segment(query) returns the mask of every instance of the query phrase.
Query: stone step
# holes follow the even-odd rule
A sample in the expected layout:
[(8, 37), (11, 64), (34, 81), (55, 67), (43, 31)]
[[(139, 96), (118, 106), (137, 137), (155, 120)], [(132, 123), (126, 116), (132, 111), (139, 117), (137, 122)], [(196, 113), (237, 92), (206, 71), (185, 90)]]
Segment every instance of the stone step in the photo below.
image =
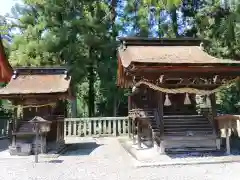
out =
[(219, 150), (215, 147), (217, 146), (212, 146), (214, 147), (193, 147), (177, 148), (166, 148), (165, 151), (166, 153), (171, 154), (187, 154), (185, 153), (189, 154), (194, 152), (199, 153), (199, 152), (202, 153), (207, 153), (216, 152)]
[(163, 119), (164, 124), (165, 123), (170, 122), (190, 122), (188, 123), (193, 122), (209, 122), (208, 119), (202, 118), (204, 119)]
[(203, 129), (209, 130), (207, 129), (212, 130), (213, 130), (211, 126), (207, 125), (203, 126), (190, 126), (187, 125), (183, 126), (164, 126), (164, 130), (181, 130), (196, 129), (200, 129), (203, 130), (201, 129), (205, 130)]
[(215, 148), (216, 150), (216, 137), (212, 136), (198, 137), (188, 137), (182, 136), (177, 139), (172, 137), (173, 138), (169, 137), (164, 139), (164, 145), (166, 149), (172, 148), (181, 149), (198, 148)]
[(187, 126), (164, 126), (164, 131), (196, 131), (194, 130), (199, 131), (213, 131), (213, 128), (212, 127), (207, 125), (203, 126), (189, 126), (185, 125)]
[[(164, 132), (164, 135), (167, 136), (187, 136), (188, 133), (186, 132), (180, 131), (182, 132)], [(204, 135), (202, 136), (207, 135), (211, 135), (215, 133), (211, 131), (196, 131), (198, 132), (193, 132), (194, 136), (197, 135)]]
[(213, 127), (209, 124), (200, 124), (202, 125), (196, 124), (174, 124), (168, 125), (170, 124), (165, 125), (164, 123), (164, 128), (192, 128), (196, 127), (205, 128), (211, 128)]
[(211, 126), (211, 123), (209, 122), (205, 122), (199, 123), (195, 122), (197, 123), (193, 122), (188, 123), (186, 122), (174, 122), (176, 123), (173, 122), (171, 123), (163, 123), (164, 126), (183, 126), (190, 125), (190, 126), (194, 125), (199, 126), (203, 126), (207, 125)]
[(195, 136), (166, 136), (162, 137), (166, 140), (177, 141), (183, 140), (192, 141), (200, 140), (203, 141), (210, 139), (214, 140), (216, 139), (216, 135), (199, 136), (198, 136), (197, 135)]
[(163, 116), (163, 119), (181, 119), (182, 118), (187, 119), (191, 118), (189, 119), (200, 118), (206, 118), (204, 116), (200, 115), (169, 115), (167, 116)]
[(170, 120), (177, 121), (175, 120), (179, 121), (184, 120), (189, 121), (198, 120), (202, 121), (200, 120), (207, 120), (207, 118), (203, 117), (196, 117), (188, 118), (182, 117), (176, 118), (170, 117), (172, 118), (163, 118), (163, 120), (168, 121), (172, 121)]

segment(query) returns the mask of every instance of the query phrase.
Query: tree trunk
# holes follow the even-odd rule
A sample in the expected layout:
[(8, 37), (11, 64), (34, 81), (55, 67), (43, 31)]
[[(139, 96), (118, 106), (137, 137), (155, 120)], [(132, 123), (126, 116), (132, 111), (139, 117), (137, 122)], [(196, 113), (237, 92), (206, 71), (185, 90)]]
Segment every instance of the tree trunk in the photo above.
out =
[(72, 118), (76, 118), (77, 116), (77, 98), (73, 98), (75, 99), (71, 101), (71, 116)]
[[(116, 10), (117, 6), (117, 2), (119, 1), (116, 0), (112, 0), (111, 3), (111, 18), (112, 32), (112, 36), (114, 39), (118, 36), (118, 32), (115, 25), (115, 22), (117, 14)], [(113, 107), (113, 116), (116, 117), (117, 115), (117, 101), (116, 94), (119, 92), (117, 91), (114, 92)], [(116, 54), (117, 52), (115, 48), (112, 55), (116, 57)]]
[(88, 69), (88, 80), (89, 84), (88, 95), (88, 115), (89, 117), (93, 117), (95, 113), (95, 95), (94, 82), (95, 78), (94, 67), (94, 62), (92, 58), (92, 49), (90, 46), (89, 53), (89, 57), (90, 61)]
[(175, 37), (178, 37), (179, 36), (178, 31), (177, 15), (177, 9), (175, 5), (174, 4), (173, 9), (172, 7), (170, 11), (172, 22), (172, 26)]
[(114, 96), (113, 101), (113, 116), (116, 117), (117, 115), (117, 100), (116, 96)]

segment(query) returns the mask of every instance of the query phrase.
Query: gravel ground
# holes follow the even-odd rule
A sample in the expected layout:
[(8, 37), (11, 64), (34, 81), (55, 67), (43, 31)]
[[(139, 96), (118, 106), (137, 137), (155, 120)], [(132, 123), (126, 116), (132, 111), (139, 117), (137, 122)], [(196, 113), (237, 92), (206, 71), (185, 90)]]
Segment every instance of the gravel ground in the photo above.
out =
[(116, 139), (112, 138), (97, 139), (100, 146), (98, 147), (92, 143), (83, 146), (83, 145), (72, 147), (71, 151), (55, 160), (55, 162), (51, 162), (41, 159), (42, 162), (35, 164), (33, 162), (33, 157), (24, 159), (0, 159), (0, 166), (1, 170), (0, 175), (0, 180), (131, 180), (206, 180), (240, 180), (239, 163), (205, 165), (187, 166), (176, 166), (137, 168), (133, 166), (133, 161), (129, 155), (125, 152)]

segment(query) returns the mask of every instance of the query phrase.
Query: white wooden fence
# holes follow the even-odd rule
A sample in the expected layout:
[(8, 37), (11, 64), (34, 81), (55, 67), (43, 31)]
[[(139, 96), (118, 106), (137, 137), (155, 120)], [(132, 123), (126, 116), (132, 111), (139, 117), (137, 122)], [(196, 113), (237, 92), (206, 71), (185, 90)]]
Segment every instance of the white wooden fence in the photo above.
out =
[(92, 118), (66, 118), (64, 121), (64, 136), (67, 137), (85, 137), (104, 136), (122, 136), (129, 135), (129, 134), (131, 130), (131, 122), (128, 117), (94, 117)]

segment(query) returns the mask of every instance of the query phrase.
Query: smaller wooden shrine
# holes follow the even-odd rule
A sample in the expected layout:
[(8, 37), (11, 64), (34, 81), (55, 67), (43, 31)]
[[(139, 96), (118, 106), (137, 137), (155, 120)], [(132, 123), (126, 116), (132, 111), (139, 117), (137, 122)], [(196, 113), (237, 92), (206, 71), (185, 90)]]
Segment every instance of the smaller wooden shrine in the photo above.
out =
[(72, 97), (71, 86), (71, 79), (66, 68), (16, 68), (10, 81), (4, 88), (0, 89), (0, 98), (10, 100), (14, 108), (14, 117), (10, 125), (9, 134), (11, 139), (10, 146), (10, 153), (14, 155), (25, 155), (30, 154), (34, 151), (35, 145), (35, 133), (33, 130), (33, 124), (29, 123), (30, 120), (37, 116), (51, 122), (50, 132), (41, 135), (40, 143), (36, 143), (41, 145), (40, 149), (43, 154), (49, 150), (57, 149), (64, 144), (64, 118), (67, 114), (66, 104), (66, 100)]
[[(182, 151), (212, 151), (219, 149), (220, 136), (218, 124), (213, 119), (217, 116), (216, 109), (216, 98), (215, 93), (222, 88), (230, 85), (239, 79), (240, 73), (240, 61), (218, 59), (211, 56), (204, 51), (204, 40), (200, 39), (185, 38), (179, 39), (166, 39), (128, 37), (124, 38), (120, 38), (121, 44), (118, 50), (118, 76), (117, 83), (120, 88), (131, 88), (132, 93), (129, 97), (129, 118), (133, 120), (132, 130), (134, 143), (136, 133), (139, 149), (143, 143), (147, 143), (159, 149), (163, 153), (167, 152)], [(205, 105), (201, 107), (199, 101), (203, 101)]]

